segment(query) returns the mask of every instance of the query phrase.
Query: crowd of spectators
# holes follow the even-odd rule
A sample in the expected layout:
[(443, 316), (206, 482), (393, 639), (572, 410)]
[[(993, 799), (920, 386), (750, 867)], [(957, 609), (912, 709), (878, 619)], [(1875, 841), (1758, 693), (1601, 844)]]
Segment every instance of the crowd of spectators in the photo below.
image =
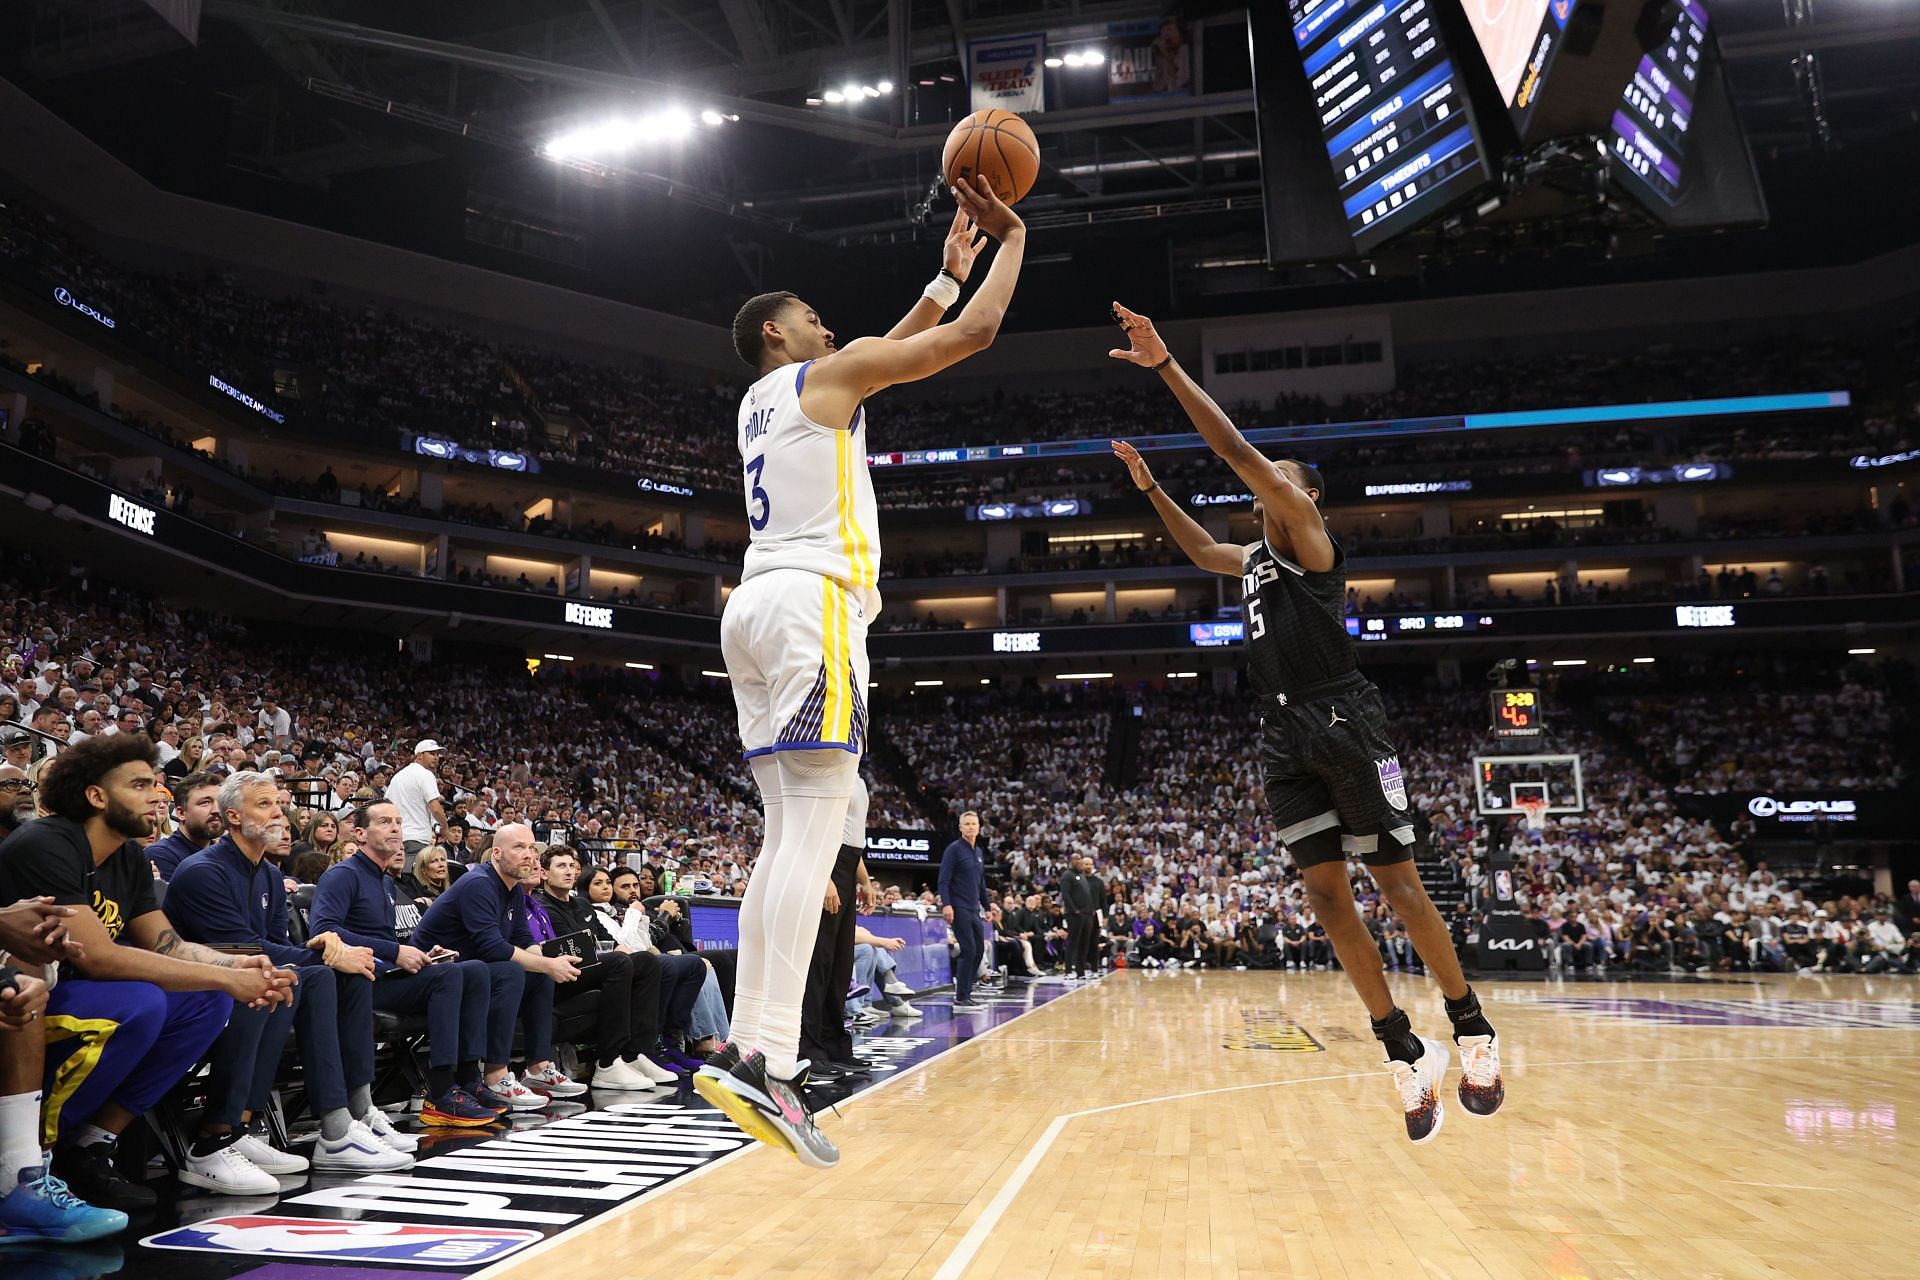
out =
[[(0, 205), (0, 255), (18, 271), (53, 275), (116, 317), (116, 334), (200, 375), (210, 370), (290, 416), (291, 426), (392, 449), (414, 433), (701, 488), (729, 490), (738, 484), (732, 425), (741, 386), (723, 379), (681, 377), (651, 366), (598, 363), (498, 342), (373, 304), (346, 304), (318, 294), (274, 297), (227, 274), (171, 275), (133, 269), (95, 251), (53, 219), (18, 201)], [(1463, 362), (1426, 360), (1403, 365), (1394, 391), (1334, 403), (1298, 396), (1232, 409), (1245, 426), (1285, 425), (1693, 397), (1754, 391), (1860, 389), (1875, 370), (1861, 344), (1789, 338), (1698, 348), (1661, 347)], [(1907, 448), (1912, 425), (1897, 414), (1834, 424), (1818, 416), (1730, 426), (1605, 426), (1469, 437), (1456, 434), (1302, 447), (1309, 460), (1348, 480), (1431, 479), (1436, 464), (1487, 475), (1537, 474), (1610, 464), (1824, 457)], [(1173, 401), (1116, 385), (1109, 389), (884, 399), (870, 447), (893, 451), (1055, 439), (1156, 434), (1189, 429)], [(895, 468), (876, 478), (882, 508), (911, 510), (1008, 497), (1093, 496), (1122, 491), (1115, 467), (1037, 463), (1010, 475)], [(1221, 469), (1193, 459), (1163, 476), (1177, 485), (1231, 483)], [(127, 417), (186, 448), (167, 427)]]

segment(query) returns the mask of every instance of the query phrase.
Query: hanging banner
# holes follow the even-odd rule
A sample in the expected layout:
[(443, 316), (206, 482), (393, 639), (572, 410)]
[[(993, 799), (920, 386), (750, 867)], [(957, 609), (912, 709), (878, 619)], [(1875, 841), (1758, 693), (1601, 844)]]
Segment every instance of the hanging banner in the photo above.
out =
[(971, 89), (971, 110), (976, 111), (996, 108), (1019, 114), (1044, 111), (1044, 78), (1042, 73), (1046, 39), (1043, 33), (990, 40), (969, 41), (969, 69)]
[(1187, 96), (1193, 93), (1191, 48), (1185, 27), (1176, 19), (1171, 17), (1162, 19), (1109, 23), (1108, 56), (1109, 101), (1120, 102), (1168, 96)]

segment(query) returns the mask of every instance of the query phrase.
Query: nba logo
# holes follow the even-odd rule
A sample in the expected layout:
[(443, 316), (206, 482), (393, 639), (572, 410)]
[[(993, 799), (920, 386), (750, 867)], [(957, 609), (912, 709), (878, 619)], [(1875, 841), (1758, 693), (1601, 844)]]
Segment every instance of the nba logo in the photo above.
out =
[(1401, 765), (1395, 755), (1375, 762), (1380, 785), (1385, 799), (1394, 809), (1404, 811), (1408, 805), (1405, 783)]
[(1502, 869), (1495, 872), (1495, 885), (1497, 898), (1501, 901), (1512, 901), (1512, 885), (1511, 874), (1509, 870)]
[(361, 1262), (394, 1262), (446, 1266), (479, 1267), (506, 1256), (541, 1238), (540, 1232), (525, 1229), (332, 1220), (260, 1215), (232, 1215), (208, 1219), (149, 1237), (141, 1242), (151, 1247), (214, 1253), (245, 1254)]

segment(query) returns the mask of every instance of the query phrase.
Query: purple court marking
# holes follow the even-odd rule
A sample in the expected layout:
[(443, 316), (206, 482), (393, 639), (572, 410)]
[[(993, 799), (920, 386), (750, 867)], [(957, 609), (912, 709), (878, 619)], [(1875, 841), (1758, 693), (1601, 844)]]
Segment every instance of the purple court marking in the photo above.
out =
[[(619, 1159), (635, 1193), (667, 1186), (748, 1145), (749, 1141), (687, 1087), (674, 1093), (610, 1094), (615, 1113), (564, 1103), (505, 1127), (520, 1140), (503, 1144), (501, 1131), (423, 1131), (416, 1175), (502, 1198), (503, 1204), (484, 1219), (458, 1203), (462, 1191), (447, 1191), (455, 1204), (435, 1203), (431, 1189), (419, 1188), (420, 1203), (411, 1204), (404, 1180), (384, 1187), (344, 1176), (317, 1174), (302, 1181), (282, 1180), (286, 1191), (277, 1203), (166, 1192), (153, 1224), (125, 1239), (124, 1273), (145, 1280), (399, 1280), (466, 1276), (556, 1233), (590, 1222), (626, 1201), (550, 1194), (562, 1186), (600, 1191), (611, 1159)], [(856, 1038), (856, 1052), (872, 1062), (873, 1082), (855, 1089), (851, 1097), (1079, 988), (1063, 980), (1046, 979), (975, 991), (982, 1010), (953, 1014), (950, 991), (913, 998), (923, 1017), (887, 1023)], [(633, 1128), (601, 1143), (618, 1154), (532, 1145), (543, 1128), (567, 1120), (588, 1123), (604, 1134), (623, 1124)], [(382, 1205), (298, 1203), (317, 1191), (321, 1196), (364, 1193), (394, 1197)], [(562, 1143), (592, 1144), (586, 1133), (555, 1131)], [(291, 1256), (286, 1262), (262, 1261), (276, 1254)]]
[(1533, 1007), (1555, 1008), (1597, 1019), (1666, 1026), (1816, 1028), (1891, 1030), (1920, 1030), (1920, 1004), (1909, 1001), (1858, 1001), (1803, 999), (1765, 1000), (1622, 998), (1569, 996), (1543, 999), (1532, 1003)]

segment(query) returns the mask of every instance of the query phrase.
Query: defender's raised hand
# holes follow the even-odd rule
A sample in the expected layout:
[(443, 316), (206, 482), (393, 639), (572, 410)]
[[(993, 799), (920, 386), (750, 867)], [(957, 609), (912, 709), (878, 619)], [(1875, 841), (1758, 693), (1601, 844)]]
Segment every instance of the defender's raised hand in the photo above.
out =
[(1138, 489), (1145, 491), (1152, 489), (1156, 483), (1147, 462), (1134, 446), (1127, 442), (1119, 440), (1110, 440), (1113, 454), (1127, 466), (1132, 480)]
[(1111, 304), (1112, 314), (1126, 332), (1130, 344), (1128, 348), (1110, 350), (1108, 356), (1147, 368), (1156, 368), (1170, 357), (1165, 343), (1157, 333), (1150, 319), (1131, 311), (1116, 301)]

